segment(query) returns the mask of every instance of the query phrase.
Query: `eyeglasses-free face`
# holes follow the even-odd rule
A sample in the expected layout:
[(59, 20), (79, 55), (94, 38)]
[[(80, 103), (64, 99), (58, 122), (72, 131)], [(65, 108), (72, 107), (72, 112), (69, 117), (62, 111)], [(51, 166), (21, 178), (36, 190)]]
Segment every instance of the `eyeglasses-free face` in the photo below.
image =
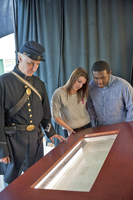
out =
[(99, 86), (97, 87), (102, 88), (105, 87), (108, 83), (110, 78), (111, 70), (108, 74), (106, 70), (102, 71), (98, 72), (100, 71), (93, 71), (93, 76), (94, 82)]

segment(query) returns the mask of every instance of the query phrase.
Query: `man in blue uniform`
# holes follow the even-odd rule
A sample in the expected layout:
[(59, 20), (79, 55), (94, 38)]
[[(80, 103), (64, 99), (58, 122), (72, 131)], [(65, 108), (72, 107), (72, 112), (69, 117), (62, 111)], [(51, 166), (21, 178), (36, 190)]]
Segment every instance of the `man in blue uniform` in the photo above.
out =
[(56, 138), (63, 142), (64, 138), (56, 134), (51, 122), (51, 116), (48, 98), (44, 82), (43, 82), (37, 77), (32, 74), (37, 70), (40, 63), (40, 61), (44, 61), (43, 57), (44, 49), (40, 44), (34, 41), (28, 41), (19, 49), (18, 56), (19, 64), (15, 66), (14, 70), (12, 72), (4, 74), (0, 77), (0, 138), (0, 172), (5, 175), (4, 181), (9, 184), (23, 172), (31, 166), (43, 156), (42, 127), (46, 133), (53, 143), (53, 138)]
[(88, 110), (91, 119), (91, 123), (93, 127), (98, 126), (102, 126), (110, 124), (114, 124), (124, 122), (133, 121), (133, 89), (131, 85), (125, 80), (121, 78), (111, 75), (111, 72), (108, 64), (104, 61), (98, 61), (93, 64), (92, 69), (93, 79), (95, 80), (90, 81), (89, 86), (89, 97), (87, 102)]

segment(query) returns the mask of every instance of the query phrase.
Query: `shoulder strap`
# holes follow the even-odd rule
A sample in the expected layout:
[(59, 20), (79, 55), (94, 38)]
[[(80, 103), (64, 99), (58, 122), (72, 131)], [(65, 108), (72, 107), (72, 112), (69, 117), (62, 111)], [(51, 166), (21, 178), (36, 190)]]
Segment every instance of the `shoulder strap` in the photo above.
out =
[(42, 98), (38, 91), (35, 89), (37, 88), (35, 88), (27, 81), (20, 76), (16, 73), (14, 71), (10, 71), (10, 73), (11, 73), (17, 77), (19, 81), (20, 81), (24, 84), (31, 88), (39, 97), (42, 102)]
[(29, 96), (26, 91), (23, 96), (15, 106), (14, 106), (8, 110), (7, 110), (5, 114), (7, 120), (9, 118), (19, 111), (26, 102), (28, 99)]
[[(7, 110), (5, 114), (6, 118), (7, 119), (8, 119), (15, 114), (21, 109), (28, 99), (28, 98), (30, 94), (30, 90), (29, 92), (30, 88), (27, 88), (24, 94), (20, 100), (19, 99), (18, 103), (8, 110)], [(33, 83), (33, 79), (30, 79), (29, 81), (32, 85)]]

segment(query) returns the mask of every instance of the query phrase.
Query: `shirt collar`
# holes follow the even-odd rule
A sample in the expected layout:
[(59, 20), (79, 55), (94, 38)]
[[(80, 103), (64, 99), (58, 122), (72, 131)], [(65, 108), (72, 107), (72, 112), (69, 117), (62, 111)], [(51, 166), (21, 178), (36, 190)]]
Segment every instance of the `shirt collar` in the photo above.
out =
[(111, 73), (110, 78), (108, 84), (103, 88), (101, 89), (108, 89), (110, 86), (113, 87), (116, 85), (116, 81), (113, 75)]
[(108, 89), (110, 87), (112, 80), (111, 74), (109, 80), (108, 84), (104, 87), (101, 89)]

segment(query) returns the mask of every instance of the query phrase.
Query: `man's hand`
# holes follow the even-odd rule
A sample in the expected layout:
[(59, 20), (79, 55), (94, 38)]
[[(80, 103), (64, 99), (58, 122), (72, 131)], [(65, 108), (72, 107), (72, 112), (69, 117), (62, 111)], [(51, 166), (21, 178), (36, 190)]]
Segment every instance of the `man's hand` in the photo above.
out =
[(65, 141), (65, 138), (57, 134), (56, 134), (51, 137), (50, 138), (51, 142), (54, 144), (53, 138), (57, 138), (60, 142)]
[(10, 158), (8, 157), (4, 157), (6, 158), (2, 158), (1, 157), (0, 162), (4, 162), (5, 164), (10, 163)]

